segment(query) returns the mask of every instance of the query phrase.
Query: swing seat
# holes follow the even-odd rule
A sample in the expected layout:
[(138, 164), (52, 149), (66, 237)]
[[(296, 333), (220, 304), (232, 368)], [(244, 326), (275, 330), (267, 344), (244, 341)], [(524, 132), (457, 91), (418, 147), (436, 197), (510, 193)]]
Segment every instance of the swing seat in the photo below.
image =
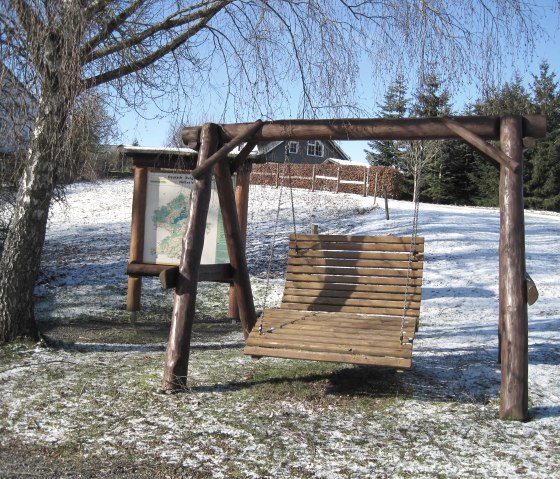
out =
[(265, 310), (248, 336), (244, 353), (256, 357), (262, 356), (383, 366), (405, 369), (412, 367), (412, 346), (419, 319), (423, 265), (424, 238), (416, 237), (415, 250), (411, 252), (412, 237), (377, 236), (290, 235), (286, 282), (282, 302), (279, 308)]

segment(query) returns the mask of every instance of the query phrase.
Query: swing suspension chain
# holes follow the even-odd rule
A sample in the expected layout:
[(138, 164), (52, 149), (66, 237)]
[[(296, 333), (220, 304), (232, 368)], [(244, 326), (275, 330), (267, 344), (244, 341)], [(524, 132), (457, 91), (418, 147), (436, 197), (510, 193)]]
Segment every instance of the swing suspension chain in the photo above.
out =
[[(266, 311), (267, 302), (269, 291), (270, 279), (275, 250), (279, 218), (282, 202), (282, 198), (287, 169), (288, 175), (288, 181), (290, 192), (293, 228), (296, 236), (296, 249), (297, 247), (297, 235), (293, 194), (291, 180), (291, 174), (288, 149), (288, 144), (286, 144), (286, 149), (284, 161), (284, 173), (281, 181), (275, 220), (272, 240), (268, 262), (265, 289), (262, 306), (262, 311)], [(262, 335), (264, 314), (261, 314), (261, 316), (258, 330), (260, 335)]]
[(410, 302), (409, 296), (410, 294), (410, 284), (412, 277), (412, 272), (413, 260), (416, 256), (417, 253), (416, 248), (417, 236), (418, 232), (419, 212), (420, 195), (419, 192), (421, 177), (421, 162), (415, 172), (415, 181), (416, 187), (414, 192), (415, 196), (414, 201), (414, 205), (411, 240), (409, 253), (407, 275), (402, 316), (401, 321), (400, 341), (401, 345), (412, 342), (409, 340), (405, 341), (404, 338), (406, 315)]

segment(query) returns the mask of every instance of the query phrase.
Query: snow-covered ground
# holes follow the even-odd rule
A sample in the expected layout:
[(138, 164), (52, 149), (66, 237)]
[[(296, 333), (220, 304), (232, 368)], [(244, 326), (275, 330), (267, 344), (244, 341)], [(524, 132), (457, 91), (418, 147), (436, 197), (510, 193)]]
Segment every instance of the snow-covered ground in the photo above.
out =
[[(163, 360), (163, 345), (111, 345), (78, 343), (63, 349), (36, 348), (20, 351), (0, 368), (0, 417), (5, 420), (0, 445), (15, 438), (27, 444), (62, 446), (70, 441), (79, 442), (82, 456), (133, 454), (137, 461), (164, 460), (203, 474), (196, 477), (560, 477), (560, 279), (560, 214), (526, 211), (526, 266), (539, 290), (539, 301), (529, 308), (529, 394), (531, 422), (510, 423), (497, 420), (500, 374), (497, 357), (499, 211), (488, 208), (471, 208), (421, 204), (419, 232), (426, 240), (421, 326), (415, 344), (413, 369), (396, 375), (364, 371), (364, 390), (323, 394), (320, 401), (295, 394), (280, 398), (259, 392), (265, 380), (253, 379), (264, 374), (268, 380), (277, 373), (284, 383), (301, 377), (304, 363), (267, 359), (256, 363), (242, 356), (242, 334), (236, 330), (217, 338), (196, 337), (190, 368), (191, 395), (167, 396), (156, 394)], [(76, 321), (83, 317), (125, 317), (126, 278), (132, 185), (130, 180), (77, 184), (68, 191), (67, 204), (55, 204), (49, 224), (41, 281), (37, 289), (39, 319), (48, 322)], [(308, 231), (310, 223), (317, 224), (321, 233), (410, 235), (413, 204), (390, 200), (390, 221), (370, 197), (293, 190), (298, 231)], [(265, 281), (280, 189), (251, 186), (247, 251), (257, 309), (279, 301), (288, 235), (292, 230), (290, 190), (283, 190), (270, 290), (264, 298)], [(198, 294), (207, 314), (223, 315), (227, 299), (221, 290), (205, 285)], [(342, 376), (360, 374), (361, 368), (319, 364), (306, 381), (331, 381)], [(170, 293), (161, 291), (156, 281), (144, 281), (143, 306), (148, 310), (170, 304)], [(213, 307), (203, 302), (210, 297), (216, 298)]]

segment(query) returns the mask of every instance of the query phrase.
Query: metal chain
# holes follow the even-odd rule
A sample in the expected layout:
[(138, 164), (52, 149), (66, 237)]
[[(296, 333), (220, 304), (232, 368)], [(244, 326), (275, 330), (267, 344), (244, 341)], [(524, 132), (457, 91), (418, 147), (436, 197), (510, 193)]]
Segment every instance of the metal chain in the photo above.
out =
[(288, 148), (288, 144), (286, 144), (286, 151), (284, 161), (284, 173), (281, 181), (274, 227), (272, 240), (267, 268), (265, 289), (262, 306), (262, 311), (258, 330), (260, 335), (262, 334), (264, 314), (266, 309), (269, 290), (272, 265), (274, 258), (274, 254), (276, 242), (279, 218), (281, 207), (281, 203), (283, 192), (286, 175), (286, 168), (288, 172), (288, 179), (290, 190), (292, 214), (294, 232), (297, 236), (295, 217), (295, 212), (291, 180), (291, 175)]
[[(420, 193), (419, 195), (422, 169), (421, 161), (415, 173), (415, 181), (416, 187), (414, 193), (416, 196), (414, 199), (414, 207), (410, 248), (408, 261), (407, 278), (406, 282), (400, 334), (400, 342), (402, 346), (405, 343), (404, 338), (404, 334), (406, 315), (410, 302), (409, 297), (409, 293), (412, 271), (412, 267), (413, 259), (416, 255), (416, 249), (419, 218), (419, 213)], [(411, 343), (411, 341), (407, 339), (406, 343)]]
[[(290, 162), (287, 163), (288, 171), (288, 182), (290, 194), (291, 203), (292, 217), (293, 229), (295, 245), (297, 251), (297, 234), (296, 221), (294, 201), (293, 195), (292, 180)], [(289, 157), (288, 146), (286, 146), (286, 154), (285, 158), (287, 159)]]

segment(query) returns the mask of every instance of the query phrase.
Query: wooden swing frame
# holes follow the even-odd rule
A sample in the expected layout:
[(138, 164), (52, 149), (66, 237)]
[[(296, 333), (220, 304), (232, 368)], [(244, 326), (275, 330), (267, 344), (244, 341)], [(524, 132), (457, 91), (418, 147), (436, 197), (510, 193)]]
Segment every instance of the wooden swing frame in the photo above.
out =
[[(200, 265), (210, 194), (212, 174), (216, 182), (233, 276), (233, 290), (243, 331), (246, 339), (257, 321), (245, 255), (245, 244), (240, 225), (247, 217), (241, 205), (248, 199), (248, 187), (242, 194), (246, 198), (237, 203), (231, 180), (231, 171), (241, 167), (251, 150), (259, 141), (316, 140), (397, 140), (462, 139), (500, 168), (499, 316), (499, 341), (501, 364), (500, 417), (505, 419), (526, 420), (528, 416), (528, 339), (527, 286), (525, 262), (523, 179), (523, 149), (534, 145), (534, 139), (545, 137), (546, 122), (543, 116), (504, 116), (500, 117), (479, 117), (376, 119), (293, 120), (218, 125), (209, 123), (199, 127), (187, 127), (181, 132), (184, 143), (199, 152), (197, 167), (192, 173), (195, 179), (180, 265), (176, 270), (174, 304), (162, 386), (164, 390), (173, 391), (186, 387), (191, 335)], [(232, 165), (227, 160), (227, 154), (243, 142), (247, 143)], [(501, 151), (491, 145), (486, 140), (500, 140)]]

